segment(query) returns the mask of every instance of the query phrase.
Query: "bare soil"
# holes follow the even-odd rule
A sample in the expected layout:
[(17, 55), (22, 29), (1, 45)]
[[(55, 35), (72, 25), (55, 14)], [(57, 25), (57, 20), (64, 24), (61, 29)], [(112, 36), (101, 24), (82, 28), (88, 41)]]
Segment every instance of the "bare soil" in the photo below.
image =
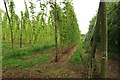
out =
[(15, 68), (8, 68), (8, 67), (3, 69), (3, 75), (2, 73), (3, 78), (43, 78), (47, 77), (54, 78), (75, 78), (77, 77), (78, 78), (82, 76), (79, 74), (80, 69), (79, 72), (77, 68), (76, 69), (73, 67), (74, 66), (67, 63), (68, 59), (72, 56), (76, 49), (77, 44), (75, 44), (70, 46), (69, 46), (61, 49), (59, 52), (58, 58), (58, 62), (56, 62), (54, 61), (55, 57), (54, 58), (55, 52), (55, 50), (54, 49), (45, 51), (40, 53), (41, 54), (38, 54), (32, 55), (22, 59), (24, 61), (36, 58), (36, 57), (46, 53), (49, 52), (50, 52), (54, 55), (52, 55), (52, 59), (50, 59), (48, 63), (43, 65), (36, 65), (29, 70), (30, 69), (25, 70), (27, 69)]
[[(36, 54), (25, 58), (21, 60), (25, 61), (23, 60), (29, 60), (37, 57), (38, 56), (39, 56), (48, 52), (50, 52), (54, 55), (51, 55), (52, 57), (47, 64), (40, 65), (36, 65), (30, 69), (26, 69), (16, 68), (13, 69), (9, 68), (4, 68), (3, 71), (3, 75), (2, 73), (3, 78), (85, 78), (87, 74), (87, 65), (85, 64), (81, 64), (83, 63), (76, 65), (67, 63), (67, 62), (72, 55), (73, 55), (76, 50), (76, 46), (79, 44), (76, 44), (69, 46), (65, 48), (62, 48), (59, 52), (58, 58), (58, 62), (56, 62), (54, 61), (55, 57), (55, 49), (47, 50), (43, 52), (39, 53), (41, 54)], [(108, 78), (118, 78), (118, 62), (110, 59), (108, 61)], [(96, 58), (100, 59), (100, 51), (98, 50), (96, 50)], [(82, 56), (87, 56), (87, 53), (86, 55), (84, 48), (82, 51)]]
[[(114, 78), (118, 79), (118, 67), (120, 63), (117, 61), (110, 59), (108, 59), (108, 78)], [(97, 48), (95, 57), (100, 60), (102, 55), (101, 56), (101, 51), (98, 49)]]

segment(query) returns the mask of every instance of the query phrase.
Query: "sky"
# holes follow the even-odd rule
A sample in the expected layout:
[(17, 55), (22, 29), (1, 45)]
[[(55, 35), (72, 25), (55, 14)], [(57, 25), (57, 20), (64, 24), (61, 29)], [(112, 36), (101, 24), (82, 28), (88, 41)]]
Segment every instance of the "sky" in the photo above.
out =
[[(88, 30), (89, 26), (89, 21), (96, 15), (99, 5), (99, 1), (101, 0), (73, 0), (73, 6), (75, 11), (79, 26), (79, 28), (82, 34), (86, 34)], [(16, 13), (20, 16), (20, 12), (25, 10), (24, 4), (24, 0), (14, 0), (15, 4), (15, 9)], [(4, 10), (5, 11), (3, 0), (0, 0), (0, 8)], [(36, 4), (36, 10), (38, 13), (39, 8), (38, 10), (39, 6), (39, 3), (35, 1), (37, 1), (38, 0), (33, 0)], [(27, 4), (29, 0), (26, 0)], [(61, 0), (57, 0), (58, 2)]]
[(80, 29), (82, 34), (83, 34), (87, 33), (89, 26), (89, 21), (96, 15), (99, 5), (99, 1), (101, 0), (73, 0), (73, 4), (77, 18), (79, 26)]

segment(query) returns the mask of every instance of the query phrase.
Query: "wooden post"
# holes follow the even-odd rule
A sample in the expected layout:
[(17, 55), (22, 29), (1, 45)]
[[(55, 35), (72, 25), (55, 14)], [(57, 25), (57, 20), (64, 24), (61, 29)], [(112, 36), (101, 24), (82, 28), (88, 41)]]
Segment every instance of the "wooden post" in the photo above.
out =
[(107, 27), (106, 14), (106, 7), (105, 0), (104, 2), (100, 2), (101, 4), (101, 20), (100, 18), (101, 22), (100, 20), (101, 24), (100, 26), (101, 28), (101, 50), (102, 54), (101, 67), (101, 73), (100, 71), (101, 78), (107, 78), (107, 71), (108, 63), (107, 58), (108, 46), (107, 37), (108, 39), (107, 32)]

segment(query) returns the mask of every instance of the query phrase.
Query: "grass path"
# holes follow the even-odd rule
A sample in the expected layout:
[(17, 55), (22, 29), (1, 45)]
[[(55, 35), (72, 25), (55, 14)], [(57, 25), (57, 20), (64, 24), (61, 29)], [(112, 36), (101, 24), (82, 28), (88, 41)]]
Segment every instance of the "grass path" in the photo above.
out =
[[(58, 58), (59, 58), (58, 62), (56, 62), (54, 61), (55, 57), (55, 48), (49, 49), (42, 52), (38, 53), (22, 58), (21, 61), (25, 62), (29, 62), (30, 60), (30, 64), (29, 67), (25, 67), (21, 68), (19, 66), (14, 68), (10, 68), (9, 65), (7, 68), (3, 68), (3, 78), (14, 78), (12, 77), (17, 78), (47, 78), (45, 77), (54, 78), (83, 78), (87, 77), (87, 73), (88, 69), (87, 68), (87, 64), (83, 62), (83, 63), (78, 64), (72, 63), (73, 64), (68, 63), (68, 61), (72, 56), (75, 52), (78, 45), (79, 44), (75, 44), (67, 47), (65, 47), (59, 50), (59, 53)], [(108, 59), (108, 78), (118, 78), (118, 62), (111, 59)], [(82, 52), (82, 58), (83, 56), (84, 60), (86, 60), (88, 56), (85, 50), (86, 49), (82, 49), (81, 54)], [(97, 49), (96, 51), (96, 55), (95, 57), (100, 60), (101, 55), (99, 54), (101, 53), (100, 50)], [(34, 61), (36, 61), (35, 64), (34, 63), (33, 65)], [(26, 65), (25, 63), (24, 65)]]
[(41, 55), (47, 53), (54, 53), (55, 51), (55, 49), (54, 48), (50, 48), (50, 49), (42, 51), (42, 52), (35, 54), (29, 56), (22, 59), (24, 60), (27, 61), (25, 60), (30, 60), (40, 56)]
[[(32, 77), (37, 78), (41, 78), (48, 77), (52, 78), (59, 77), (71, 77), (69, 76), (73, 77), (73, 74), (75, 78), (77, 75), (80, 76), (77, 72), (73, 71), (73, 69), (69, 67), (69, 65), (67, 63), (68, 59), (72, 56), (76, 49), (77, 44), (75, 44), (70, 46), (69, 46), (65, 48), (62, 48), (59, 52), (59, 60), (58, 62), (54, 62), (55, 54), (55, 50), (53, 49), (47, 50), (37, 54), (31, 55), (27, 57), (22, 59), (22, 61), (26, 62), (27, 60), (27, 62), (35, 59), (45, 54), (47, 54), (45, 55), (49, 54), (49, 60), (43, 64), (39, 64), (32, 65), (32, 63), (30, 64), (34, 67), (27, 68), (26, 66), (26, 69), (20, 68), (19, 67), (19, 66), (14, 68), (10, 68), (8, 67), (3, 69), (3, 78), (9, 77), (12, 78), (12, 77), (19, 78), (34, 78)], [(39, 59), (38, 62), (39, 63)]]

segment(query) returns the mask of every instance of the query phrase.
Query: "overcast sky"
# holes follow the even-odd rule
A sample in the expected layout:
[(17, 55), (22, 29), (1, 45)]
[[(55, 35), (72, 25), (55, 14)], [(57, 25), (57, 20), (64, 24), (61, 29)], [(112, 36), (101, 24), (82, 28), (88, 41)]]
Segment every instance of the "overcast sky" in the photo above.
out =
[(79, 27), (81, 31), (81, 33), (85, 34), (88, 30), (89, 26), (89, 21), (96, 15), (99, 5), (99, 1), (101, 0), (73, 0), (73, 5), (74, 3), (73, 7), (74, 5), (75, 12), (77, 16)]
[[(73, 4), (77, 18), (79, 26), (79, 30), (80, 29), (82, 34), (85, 34), (88, 30), (89, 26), (89, 22), (93, 17), (96, 13), (98, 9), (99, 3), (100, 0), (73, 0)], [(16, 8), (15, 6), (15, 10), (18, 15), (20, 15), (20, 11), (24, 11), (25, 9), (24, 4), (24, 0), (14, 0)], [(3, 0), (0, 0), (0, 8), (4, 10), (5, 10), (4, 7)], [(37, 4), (36, 6), (36, 8), (37, 6), (36, 11), (38, 11), (39, 5), (39, 4), (40, 3), (35, 3)], [(26, 0), (27, 4), (29, 0)], [(36, 2), (36, 0), (32, 0), (35, 1)]]

